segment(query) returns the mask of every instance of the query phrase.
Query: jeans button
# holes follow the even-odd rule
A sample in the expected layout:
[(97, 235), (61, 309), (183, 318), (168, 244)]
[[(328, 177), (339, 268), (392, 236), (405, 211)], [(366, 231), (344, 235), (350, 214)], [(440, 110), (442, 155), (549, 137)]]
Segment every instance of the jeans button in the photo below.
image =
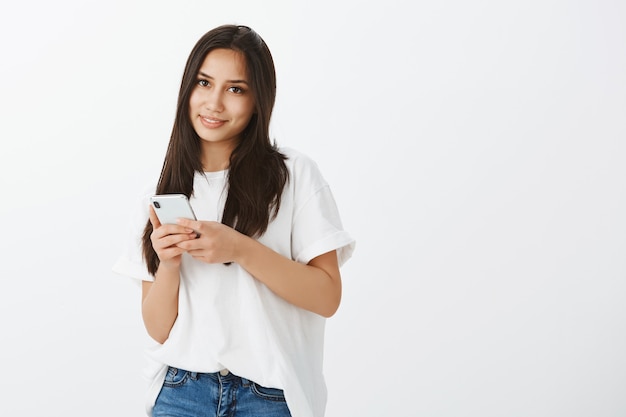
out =
[(220, 375), (223, 376), (227, 376), (229, 374), (229, 370), (227, 369), (223, 369), (219, 371)]

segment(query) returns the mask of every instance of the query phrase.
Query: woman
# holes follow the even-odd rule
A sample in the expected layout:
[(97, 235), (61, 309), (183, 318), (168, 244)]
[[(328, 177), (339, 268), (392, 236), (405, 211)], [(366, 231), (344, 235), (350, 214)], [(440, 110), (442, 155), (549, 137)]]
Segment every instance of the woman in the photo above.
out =
[[(196, 44), (188, 59), (182, 79), (174, 125), (159, 182), (141, 198), (130, 248), (113, 267), (116, 272), (142, 280), (142, 315), (147, 332), (157, 343), (146, 352), (153, 366), (147, 405), (148, 416), (191, 416), (202, 415), (323, 417), (326, 402), (326, 391), (322, 369), (322, 357), (325, 318), (333, 315), (339, 306), (341, 295), (340, 266), (351, 256), (355, 242), (344, 230), (330, 190), (313, 160), (291, 149), (279, 149), (269, 139), (269, 125), (276, 94), (275, 66), (266, 44), (251, 28), (226, 24), (209, 31)], [(148, 200), (152, 194), (187, 194), (198, 220), (180, 219), (177, 224), (161, 224)]]

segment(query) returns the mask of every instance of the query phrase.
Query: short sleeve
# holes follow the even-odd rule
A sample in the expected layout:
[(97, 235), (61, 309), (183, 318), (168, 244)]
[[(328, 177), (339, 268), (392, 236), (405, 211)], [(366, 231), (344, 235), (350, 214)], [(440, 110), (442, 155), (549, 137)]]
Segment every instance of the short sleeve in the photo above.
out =
[(147, 267), (143, 259), (142, 244), (142, 239), (144, 228), (147, 223), (149, 216), (149, 199), (150, 193), (142, 193), (141, 197), (136, 201), (135, 205), (131, 209), (131, 213), (129, 220), (128, 232), (124, 244), (123, 252), (114, 264), (112, 269), (115, 273), (138, 280), (149, 281), (153, 281), (154, 277), (148, 272)]
[(305, 264), (314, 258), (325, 253), (336, 250), (340, 267), (352, 256), (355, 246), (355, 241), (348, 232), (344, 230), (337, 205), (330, 188), (324, 179), (316, 164), (308, 158), (299, 157), (292, 172), (295, 191), (295, 198), (291, 246), (293, 258), (297, 261)]

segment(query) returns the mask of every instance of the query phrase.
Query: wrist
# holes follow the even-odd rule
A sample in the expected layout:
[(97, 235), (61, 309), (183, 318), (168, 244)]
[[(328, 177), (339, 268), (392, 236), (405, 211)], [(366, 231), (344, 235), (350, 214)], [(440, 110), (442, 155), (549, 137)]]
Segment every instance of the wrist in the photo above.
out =
[(173, 278), (180, 278), (180, 263), (160, 262), (156, 273), (156, 277)]
[(244, 267), (246, 260), (246, 255), (251, 251), (250, 245), (256, 241), (252, 238), (242, 233), (238, 233), (233, 246), (233, 258), (234, 262)]

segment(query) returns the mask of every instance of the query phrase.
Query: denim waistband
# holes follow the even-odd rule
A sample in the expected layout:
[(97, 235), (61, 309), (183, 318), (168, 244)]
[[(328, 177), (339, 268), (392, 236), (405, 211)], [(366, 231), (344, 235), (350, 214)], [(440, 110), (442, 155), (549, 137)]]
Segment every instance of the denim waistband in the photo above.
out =
[[(228, 382), (233, 381), (241, 381), (242, 385), (248, 385), (251, 381), (245, 378), (236, 375), (231, 372), (227, 369), (222, 370), (217, 372), (210, 373), (206, 373), (187, 371), (189, 375), (192, 379), (196, 379), (200, 378), (204, 376), (208, 377), (216, 381)], [(178, 370), (185, 372), (184, 370), (180, 369)]]

